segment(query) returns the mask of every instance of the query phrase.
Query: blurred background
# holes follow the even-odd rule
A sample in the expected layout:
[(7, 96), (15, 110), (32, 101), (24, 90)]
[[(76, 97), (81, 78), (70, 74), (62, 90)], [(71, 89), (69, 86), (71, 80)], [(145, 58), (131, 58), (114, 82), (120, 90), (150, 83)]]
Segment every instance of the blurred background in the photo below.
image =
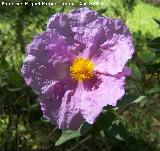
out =
[[(126, 94), (122, 100), (118, 104), (115, 108), (109, 107), (100, 115), (94, 125), (84, 124), (79, 131), (59, 130), (42, 117), (42, 113), (38, 103), (36, 94), (29, 87), (25, 85), (23, 78), (21, 76), (20, 71), (25, 54), (25, 46), (32, 41), (33, 36), (42, 32), (46, 29), (46, 24), (51, 15), (60, 12), (68, 12), (72, 9), (78, 7), (80, 3), (99, 2), (95, 0), (80, 0), (65, 1), (66, 3), (73, 2), (74, 6), (69, 5), (63, 6), (62, 3), (65, 0), (43, 0), (43, 2), (56, 2), (57, 6), (33, 6), (29, 5), (13, 6), (1, 6), (2, 0), (0, 0), (0, 151), (87, 151), (160, 151), (160, 0), (101, 0), (102, 5), (87, 6), (95, 10), (101, 15), (116, 18), (121, 18), (129, 28), (133, 36), (134, 45), (136, 51), (133, 58), (128, 64), (132, 69), (133, 75), (126, 80)], [(11, 1), (14, 2), (41, 2), (31, 0), (29, 1)], [(10, 1), (4, 0), (6, 3)]]

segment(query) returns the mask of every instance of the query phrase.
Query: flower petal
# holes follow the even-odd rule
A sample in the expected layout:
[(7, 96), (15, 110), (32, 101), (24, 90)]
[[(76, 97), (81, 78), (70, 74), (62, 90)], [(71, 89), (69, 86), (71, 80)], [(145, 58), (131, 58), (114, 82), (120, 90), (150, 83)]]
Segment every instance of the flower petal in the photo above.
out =
[(70, 20), (67, 14), (63, 13), (59, 13), (54, 15), (49, 19), (47, 26), (48, 29), (54, 29), (61, 35), (62, 35), (66, 37), (71, 37), (69, 38), (73, 37), (73, 33), (70, 26), (69, 21)]
[(26, 58), (24, 60), (23, 65), (21, 71), (24, 78), (27, 84), (31, 86), (35, 91), (40, 92), (43, 87), (49, 85), (54, 81), (61, 80), (69, 76), (69, 68), (71, 63), (75, 56), (75, 54), (70, 52), (68, 48), (70, 48), (69, 47), (63, 36), (59, 35), (56, 31), (52, 30), (47, 30), (47, 31), (38, 36), (35, 37), (33, 41), (27, 48)]
[(40, 97), (40, 102), (44, 117), (48, 118), (52, 123), (57, 125), (60, 128), (68, 128), (73, 130), (77, 130), (84, 121), (85, 121), (80, 112), (80, 104), (82, 92), (79, 85), (76, 89), (76, 84), (71, 83), (66, 85), (59, 82), (55, 84), (53, 84), (47, 89), (43, 93)]
[(109, 22), (108, 26), (107, 24), (108, 30), (106, 33), (107, 39), (104, 43), (100, 45), (99, 50), (100, 51), (96, 51), (92, 59), (95, 62), (96, 66), (96, 70), (97, 70), (104, 73), (114, 75), (122, 71), (129, 58), (130, 60), (133, 54), (134, 50), (134, 49), (132, 41), (132, 38), (127, 28), (122, 22), (121, 20), (115, 19), (111, 19)]
[(115, 106), (118, 100), (121, 99), (125, 92), (124, 89), (124, 83), (125, 77), (123, 76), (116, 78), (118, 77), (104, 76), (106, 75), (101, 75), (97, 78), (99, 78), (99, 81), (101, 81), (97, 87), (93, 89), (92, 90), (87, 88), (83, 93), (82, 97), (81, 106), (81, 113), (88, 123), (93, 124), (93, 121), (94, 123), (96, 117), (100, 114), (104, 106), (110, 105)]
[(95, 18), (96, 20), (98, 16), (97, 12), (94, 11), (89, 9), (90, 8), (84, 7), (76, 9), (73, 10), (68, 14), (70, 21), (71, 26), (75, 27), (84, 26), (85, 26), (89, 23), (95, 20)]
[(27, 84), (31, 86), (35, 91), (40, 92), (42, 92), (41, 91), (43, 87), (47, 87), (47, 85), (49, 85), (55, 81), (60, 80), (62, 80), (68, 77), (69, 77), (69, 69), (70, 63), (64, 60), (60, 59), (55, 59), (51, 62), (42, 62), (40, 61), (35, 57), (29, 54), (29, 56), (28, 54), (24, 60), (24, 62), (21, 71), (22, 75), (24, 78)]
[(27, 46), (27, 54), (30, 54), (34, 56), (40, 60), (40, 61), (44, 62), (48, 62), (51, 58), (56, 57), (62, 56), (66, 58), (73, 59), (71, 58), (75, 55), (71, 53), (70, 52), (68, 49), (68, 43), (66, 42), (66, 38), (58, 33), (58, 32), (54, 30), (48, 29), (48, 30), (41, 34), (35, 37), (34, 38), (32, 42), (32, 43)]

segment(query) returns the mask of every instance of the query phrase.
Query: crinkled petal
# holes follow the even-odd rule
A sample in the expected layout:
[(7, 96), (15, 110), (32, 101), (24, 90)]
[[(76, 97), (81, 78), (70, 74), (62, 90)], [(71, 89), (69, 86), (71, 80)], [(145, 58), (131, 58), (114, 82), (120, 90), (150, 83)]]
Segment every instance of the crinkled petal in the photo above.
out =
[(93, 10), (90, 10), (90, 9), (86, 7), (82, 7), (82, 8), (72, 10), (68, 15), (69, 19), (70, 19), (70, 23), (72, 27), (86, 26), (87, 24), (97, 19), (98, 15), (98, 13)]
[(71, 13), (72, 14), (59, 13), (54, 15), (49, 19), (47, 26), (47, 29), (50, 30), (54, 30), (60, 34), (61, 36), (65, 37), (65, 40), (68, 45), (68, 49), (65, 49), (72, 53), (76, 55), (80, 55), (78, 54), (81, 53), (85, 48), (86, 47), (85, 44), (78, 42), (75, 38), (74, 40), (75, 33), (72, 29), (73, 24), (74, 26), (74, 22), (75, 20), (73, 18), (74, 15)]
[(69, 38), (72, 38), (73, 41), (73, 34), (74, 34), (71, 29), (71, 27), (69, 21), (70, 20), (67, 14), (63, 13), (59, 13), (54, 15), (49, 19), (47, 26), (48, 29), (55, 29), (59, 34)]
[(27, 46), (27, 54), (30, 54), (34, 56), (40, 60), (40, 61), (44, 62), (48, 62), (51, 58), (56, 57), (60, 57), (58, 56), (64, 57), (70, 59), (72, 59), (74, 55), (68, 49), (68, 43), (66, 42), (66, 38), (58, 33), (57, 31), (50, 29), (48, 29), (48, 30), (41, 34), (35, 37), (34, 38), (32, 42), (32, 43)]
[(83, 27), (76, 27), (71, 29), (74, 29), (72, 30), (76, 32), (74, 39), (80, 42), (81, 43), (85, 44), (86, 45), (94, 44), (95, 45), (99, 45), (100, 43), (100, 39), (102, 42), (102, 40), (104, 36), (104, 32), (103, 28), (99, 28)]
[(69, 77), (69, 71), (70, 63), (64, 60), (56, 58), (51, 62), (42, 62), (35, 57), (29, 54), (30, 55), (27, 55), (25, 59), (22, 67), (21, 72), (27, 84), (31, 86), (35, 91), (40, 92), (45, 87), (46, 87), (55, 81), (62, 80), (68, 77)]
[(122, 71), (129, 58), (130, 60), (133, 54), (134, 50), (134, 49), (131, 35), (128, 29), (123, 23), (121, 20), (117, 19), (114, 19), (104, 18), (102, 19), (107, 19), (108, 21), (106, 25), (105, 35), (106, 39), (101, 45), (100, 43), (99, 49), (93, 52), (93, 56), (92, 60), (95, 62), (96, 66), (96, 70), (100, 71), (101, 72), (110, 74), (114, 75)]
[(52, 81), (62, 80), (69, 76), (69, 68), (75, 56), (76, 55), (67, 48), (69, 48), (68, 44), (65, 40), (65, 37), (59, 35), (56, 31), (52, 30), (48, 30), (40, 35), (39, 35), (34, 38), (32, 43), (28, 45), (27, 50), (26, 57), (25, 57), (21, 71), (24, 78), (27, 84), (31, 86), (35, 91), (39, 92), (43, 89), (41, 88), (46, 87), (52, 83), (54, 82)]
[(97, 87), (91, 90), (87, 89), (86, 88), (82, 95), (81, 108), (81, 113), (88, 123), (93, 124), (93, 123), (98, 115), (100, 114), (104, 106), (110, 105), (115, 106), (118, 100), (122, 98), (125, 93), (124, 88), (125, 81), (125, 77), (124, 76), (118, 77), (114, 77), (103, 75), (101, 75), (97, 78), (99, 78), (99, 81), (101, 81)]
[(124, 38), (119, 41), (117, 41), (115, 45), (114, 45), (110, 48), (105, 50), (101, 50), (101, 54), (97, 57), (91, 59), (95, 62), (96, 66), (95, 70), (99, 71), (100, 72), (107, 73), (113, 75), (118, 74), (116, 73), (122, 72), (123, 69), (125, 65), (129, 58), (130, 60), (134, 51), (133, 45), (131, 39), (131, 37), (126, 37), (128, 38)]
[[(80, 104), (82, 92), (79, 85), (76, 89), (76, 84), (71, 83), (66, 85), (64, 83), (62, 84), (58, 82), (58, 83), (52, 85), (46, 89), (40, 97), (40, 102), (44, 117), (48, 118), (52, 123), (57, 125), (60, 128), (68, 128), (73, 130), (77, 130), (84, 121), (85, 121), (80, 112)], [(68, 87), (70, 88), (65, 88)], [(72, 85), (72, 89), (71, 87)]]

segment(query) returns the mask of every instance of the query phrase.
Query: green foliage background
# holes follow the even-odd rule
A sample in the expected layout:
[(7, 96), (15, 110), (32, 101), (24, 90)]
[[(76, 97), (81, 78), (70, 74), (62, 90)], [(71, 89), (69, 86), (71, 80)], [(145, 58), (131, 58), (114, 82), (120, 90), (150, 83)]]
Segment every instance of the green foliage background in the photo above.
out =
[[(67, 12), (74, 8), (79, 7), (79, 3), (92, 2), (98, 2), (95, 0), (83, 1), (73, 0), (64, 2), (73, 2), (75, 6), (62, 6), (63, 0), (56, 1), (44, 0), (46, 2), (58, 2), (57, 6), (37, 6), (33, 7), (29, 6), (1, 6), (0, 0), (0, 151), (49, 151), (58, 150), (70, 151), (74, 150), (79, 151), (129, 151), (156, 151), (160, 150), (160, 64), (160, 38), (156, 38), (160, 36), (160, 7), (158, 1), (126, 0), (102, 0), (103, 5), (95, 6), (87, 6), (97, 11), (100, 15), (123, 19), (132, 33), (136, 52), (135, 53), (133, 59), (127, 64), (132, 68), (133, 72), (132, 76), (127, 79), (126, 84), (126, 95), (118, 104), (115, 108), (108, 107), (104, 108), (104, 112), (100, 115), (94, 125), (83, 124), (77, 132), (66, 130), (59, 130), (42, 118), (42, 114), (38, 103), (36, 99), (36, 95), (30, 88), (26, 86), (21, 76), (20, 71), (25, 53), (25, 48), (27, 44), (31, 42), (32, 38), (45, 30), (47, 21), (51, 15), (60, 12)], [(30, 0), (31, 3), (37, 1)], [(21, 2), (16, 0), (13, 2)]]

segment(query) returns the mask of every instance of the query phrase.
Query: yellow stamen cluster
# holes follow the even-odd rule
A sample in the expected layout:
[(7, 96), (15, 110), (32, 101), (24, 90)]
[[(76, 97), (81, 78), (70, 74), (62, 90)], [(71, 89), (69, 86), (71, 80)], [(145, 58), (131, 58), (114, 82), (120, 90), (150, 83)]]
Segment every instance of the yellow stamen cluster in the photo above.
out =
[(73, 63), (70, 68), (70, 74), (74, 80), (81, 80), (79, 81), (90, 79), (93, 75), (94, 64), (91, 60), (83, 58), (76, 58), (73, 62)]

